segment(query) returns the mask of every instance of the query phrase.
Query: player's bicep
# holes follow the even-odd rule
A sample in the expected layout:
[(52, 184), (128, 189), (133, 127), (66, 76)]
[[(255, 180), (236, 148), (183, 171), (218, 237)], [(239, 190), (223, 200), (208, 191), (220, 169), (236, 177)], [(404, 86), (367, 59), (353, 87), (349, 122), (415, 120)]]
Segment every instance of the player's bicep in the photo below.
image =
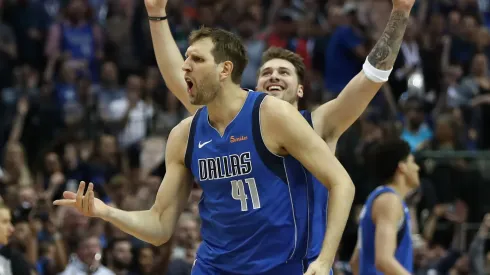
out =
[(186, 146), (186, 141), (188, 137), (189, 123), (192, 120), (186, 119), (173, 129), (169, 136), (166, 148), (165, 158), (166, 168), (166, 173), (159, 188), (152, 210), (156, 212), (165, 223), (172, 222), (174, 226), (178, 218), (187, 203), (192, 186), (193, 180), (190, 170), (185, 166), (184, 161)]
[(393, 257), (397, 246), (397, 236), (399, 223), (403, 216), (402, 207), (397, 195), (389, 193), (387, 193), (380, 196), (373, 205), (372, 212), (373, 220), (376, 226), (375, 237), (375, 256), (376, 262), (380, 263)]
[(192, 186), (192, 177), (188, 169), (184, 165), (176, 163), (171, 163), (167, 165), (167, 173), (162, 181), (157, 194), (155, 203), (151, 209), (155, 210), (166, 223), (172, 223), (174, 226), (187, 203)]

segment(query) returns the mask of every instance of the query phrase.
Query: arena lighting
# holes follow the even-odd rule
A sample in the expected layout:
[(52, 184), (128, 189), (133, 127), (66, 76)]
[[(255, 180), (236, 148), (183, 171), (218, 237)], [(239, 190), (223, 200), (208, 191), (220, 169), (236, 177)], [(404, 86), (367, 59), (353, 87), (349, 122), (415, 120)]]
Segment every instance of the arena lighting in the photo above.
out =
[(408, 81), (408, 90), (411, 94), (415, 94), (422, 97), (424, 93), (425, 89), (424, 84), (424, 79), (423, 74), (419, 71), (415, 71), (417, 72), (412, 73), (409, 78)]

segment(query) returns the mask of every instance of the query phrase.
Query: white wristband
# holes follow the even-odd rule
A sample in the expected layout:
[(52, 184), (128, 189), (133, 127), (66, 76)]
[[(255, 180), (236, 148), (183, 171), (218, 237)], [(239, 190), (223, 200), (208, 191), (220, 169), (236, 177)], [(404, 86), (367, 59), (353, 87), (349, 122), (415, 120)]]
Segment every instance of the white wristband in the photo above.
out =
[(369, 63), (368, 59), (366, 58), (365, 62), (363, 65), (363, 71), (367, 78), (374, 82), (379, 83), (385, 82), (388, 81), (390, 75), (393, 69), (393, 68), (389, 70), (379, 70)]

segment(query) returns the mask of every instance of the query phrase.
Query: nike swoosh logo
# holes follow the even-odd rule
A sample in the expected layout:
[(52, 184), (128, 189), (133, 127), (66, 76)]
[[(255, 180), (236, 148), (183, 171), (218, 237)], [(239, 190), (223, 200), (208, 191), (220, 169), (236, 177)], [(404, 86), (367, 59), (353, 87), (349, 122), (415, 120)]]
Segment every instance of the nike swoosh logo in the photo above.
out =
[(212, 140), (208, 140), (210, 141), (207, 141), (203, 143), (199, 142), (198, 147), (199, 149), (203, 147), (207, 144), (211, 142), (212, 142)]

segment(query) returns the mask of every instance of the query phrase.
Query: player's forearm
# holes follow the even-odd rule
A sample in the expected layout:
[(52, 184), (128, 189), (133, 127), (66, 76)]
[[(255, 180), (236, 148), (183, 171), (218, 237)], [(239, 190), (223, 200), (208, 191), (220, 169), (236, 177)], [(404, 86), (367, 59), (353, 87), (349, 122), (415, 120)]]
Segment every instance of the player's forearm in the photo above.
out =
[(172, 234), (171, 229), (161, 222), (161, 217), (155, 212), (151, 210), (139, 211), (125, 211), (111, 207), (110, 207), (107, 214), (103, 219), (109, 222), (117, 227), (121, 230), (139, 239), (157, 246), (162, 244), (168, 241)]
[(376, 259), (376, 263), (375, 263), (377, 271), (379, 271), (386, 275), (410, 275), (410, 272), (408, 272), (394, 257), (388, 257), (390, 258), (380, 259)]
[(373, 67), (382, 70), (388, 70), (392, 69), (398, 54), (409, 19), (410, 9), (393, 8), (392, 12), (386, 27), (380, 38), (377, 42), (368, 56), (368, 60)]
[[(186, 108), (190, 113), (194, 113), (199, 107), (190, 104), (187, 94), (187, 85), (184, 79), (184, 72), (181, 70), (184, 60), (176, 43), (173, 37), (167, 20), (157, 21), (150, 20), (150, 28), (154, 50), (158, 66), (168, 88), (179, 100)], [(167, 14), (163, 11), (159, 12), (149, 11), (149, 16), (164, 16)]]
[(353, 275), (358, 275), (359, 273), (359, 250), (356, 248), (349, 263), (351, 268), (351, 271)]
[(345, 227), (350, 214), (350, 211), (354, 197), (355, 189), (349, 177), (349, 182), (344, 182), (340, 184), (334, 184), (329, 190), (328, 219), (326, 233), (321, 252), (318, 259), (330, 265), (332, 265)]

